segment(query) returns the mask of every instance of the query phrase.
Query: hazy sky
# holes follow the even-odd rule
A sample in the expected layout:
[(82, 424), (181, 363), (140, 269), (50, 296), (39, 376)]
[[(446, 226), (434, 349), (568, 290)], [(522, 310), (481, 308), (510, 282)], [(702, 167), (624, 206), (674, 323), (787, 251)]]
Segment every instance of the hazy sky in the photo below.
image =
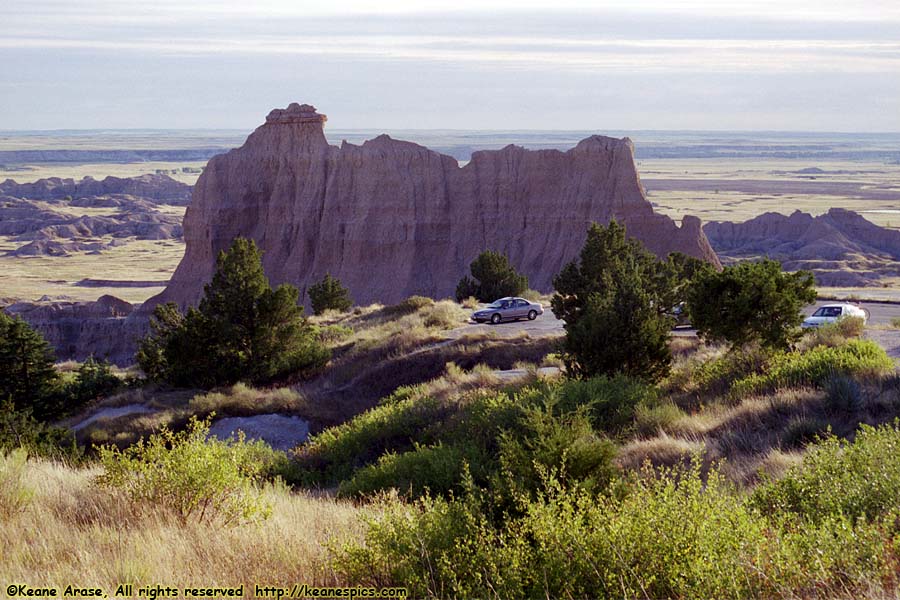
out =
[(250, 128), (262, 122), (269, 109), (297, 101), (315, 104), (335, 128), (596, 129), (687, 129), (900, 131), (900, 0), (569, 1), (565, 0), (441, 1), (235, 0), (0, 0), (0, 129), (117, 128)]

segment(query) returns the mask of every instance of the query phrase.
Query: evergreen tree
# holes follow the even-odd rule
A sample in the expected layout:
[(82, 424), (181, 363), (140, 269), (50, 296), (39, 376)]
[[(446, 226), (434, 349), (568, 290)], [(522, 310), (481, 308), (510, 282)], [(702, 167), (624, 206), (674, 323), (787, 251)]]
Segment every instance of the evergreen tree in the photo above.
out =
[(673, 322), (669, 314), (676, 299), (675, 284), (679, 279), (673, 268), (673, 261), (661, 262), (637, 241), (627, 237), (625, 228), (613, 220), (605, 227), (595, 224), (590, 227), (579, 261), (567, 264), (554, 280), (556, 292), (551, 301), (554, 314), (565, 322), (566, 336), (563, 343), (563, 356), (569, 372), (580, 377), (620, 373), (649, 380), (657, 380), (668, 372), (671, 361), (668, 339)]
[(528, 289), (528, 278), (521, 275), (510, 265), (508, 257), (501, 253), (488, 250), (483, 252), (471, 263), (470, 268), (473, 279), (466, 275), (460, 281), (456, 290), (456, 297), (459, 302), (472, 295), (482, 302), (490, 302), (503, 297), (518, 296)]
[(296, 287), (284, 283), (273, 291), (263, 271), (260, 252), (252, 240), (237, 238), (228, 252), (220, 252), (212, 281), (204, 287), (204, 296), (197, 309), (191, 308), (183, 316), (172, 303), (156, 307), (151, 334), (141, 344), (137, 357), (138, 363), (148, 376), (177, 385), (209, 387), (245, 380), (258, 383), (287, 374), (321, 366), (328, 360), (328, 351), (317, 338), (298, 304), (299, 293)]
[(311, 285), (308, 291), (312, 310), (315, 315), (319, 315), (328, 310), (336, 310), (342, 312), (349, 310), (353, 303), (350, 297), (349, 290), (343, 286), (339, 280), (327, 273), (322, 280)]
[(805, 271), (784, 273), (779, 262), (767, 259), (759, 262), (747, 262), (727, 267), (720, 272), (706, 271), (698, 274), (688, 291), (688, 307), (693, 324), (704, 338), (715, 341), (729, 341), (734, 348), (755, 342), (771, 348), (788, 348), (799, 334), (799, 326), (803, 319), (801, 309), (816, 300), (815, 282), (812, 273)]
[(54, 366), (54, 354), (49, 344), (40, 333), (35, 330), (19, 317), (11, 317), (0, 311), (0, 400), (11, 399), (17, 409), (32, 409), (36, 416), (43, 419), (53, 415), (59, 402), (59, 378)]

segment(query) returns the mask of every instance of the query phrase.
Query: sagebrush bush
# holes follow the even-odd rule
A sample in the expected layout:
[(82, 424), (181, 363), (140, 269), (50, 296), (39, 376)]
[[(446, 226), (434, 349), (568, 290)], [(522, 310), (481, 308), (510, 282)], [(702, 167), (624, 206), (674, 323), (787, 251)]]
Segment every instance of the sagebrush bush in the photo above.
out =
[(142, 505), (149, 504), (161, 509), (168, 509), (182, 521), (214, 522), (231, 525), (267, 518), (271, 511), (255, 484), (267, 467), (261, 458), (272, 453), (263, 443), (248, 444), (242, 439), (222, 441), (208, 438), (210, 420), (200, 421), (193, 417), (186, 429), (176, 433), (166, 428), (144, 440), (123, 450), (108, 446), (100, 448), (99, 459), (105, 471), (96, 478), (98, 485), (122, 492), (138, 511)]
[(24, 478), (24, 472), (27, 467), (28, 457), (27, 451), (21, 448), (17, 448), (8, 453), (0, 449), (0, 515), (4, 520), (12, 518), (16, 514), (22, 512), (30, 503), (34, 494), (33, 490), (26, 485)]
[(877, 343), (869, 340), (852, 340), (843, 345), (835, 347), (819, 346), (804, 352), (797, 351), (778, 353), (771, 356), (764, 372), (751, 375), (734, 382), (730, 392), (737, 398), (753, 393), (765, 392), (781, 387), (815, 386), (823, 387), (830, 377), (838, 375), (850, 376), (884, 374), (895, 367), (895, 363)]
[(798, 346), (802, 349), (807, 349), (822, 345), (827, 346), (839, 346), (851, 339), (856, 339), (860, 338), (865, 328), (864, 320), (860, 317), (845, 317), (834, 322), (805, 330), (803, 338)]

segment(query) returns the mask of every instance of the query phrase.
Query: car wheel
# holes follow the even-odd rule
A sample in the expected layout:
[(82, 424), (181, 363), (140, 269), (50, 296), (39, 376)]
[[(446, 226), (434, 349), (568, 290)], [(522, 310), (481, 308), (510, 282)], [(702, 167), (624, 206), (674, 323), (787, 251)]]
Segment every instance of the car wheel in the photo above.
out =
[(491, 318), (491, 322), (492, 324), (496, 324), (500, 323), (501, 319), (501, 315), (498, 313), (494, 313)]
[(528, 319), (531, 320), (535, 320), (537, 316), (537, 312), (535, 310), (531, 310), (528, 314)]

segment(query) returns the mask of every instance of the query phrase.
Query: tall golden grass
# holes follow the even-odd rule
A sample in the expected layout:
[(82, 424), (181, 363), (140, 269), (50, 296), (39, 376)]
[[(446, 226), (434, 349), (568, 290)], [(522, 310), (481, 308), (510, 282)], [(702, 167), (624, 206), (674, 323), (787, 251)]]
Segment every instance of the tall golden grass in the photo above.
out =
[(192, 523), (182, 524), (161, 510), (144, 507), (139, 517), (128, 503), (92, 484), (99, 469), (74, 469), (58, 463), (29, 460), (22, 484), (34, 493), (26, 507), (0, 522), (0, 573), (4, 582), (19, 582), (34, 586), (61, 586), (69, 582), (104, 587), (111, 594), (118, 584), (178, 586), (227, 586), (264, 584), (281, 585), (300, 583), (323, 586), (342, 584), (327, 563), (327, 540), (354, 538), (361, 534), (358, 518), (363, 510), (378, 510), (373, 507), (363, 509), (323, 496), (292, 492), (281, 486), (268, 486), (264, 492), (274, 509), (271, 518), (258, 524), (228, 528)]

